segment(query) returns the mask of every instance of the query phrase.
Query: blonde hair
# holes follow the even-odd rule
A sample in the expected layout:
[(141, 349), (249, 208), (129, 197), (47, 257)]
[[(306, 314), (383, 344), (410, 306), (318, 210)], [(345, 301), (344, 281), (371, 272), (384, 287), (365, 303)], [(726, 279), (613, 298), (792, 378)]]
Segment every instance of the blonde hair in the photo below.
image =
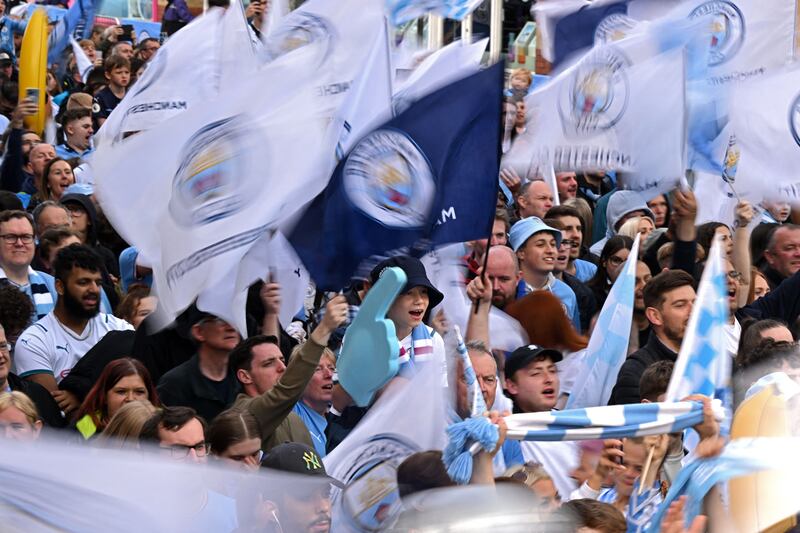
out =
[(157, 410), (150, 401), (145, 400), (141, 401), (134, 401), (123, 405), (111, 419), (106, 427), (97, 439), (97, 444), (102, 447), (111, 448), (124, 448), (136, 445), (144, 425)]
[(36, 407), (32, 400), (26, 395), (23, 392), (16, 391), (0, 393), (0, 412), (4, 411), (9, 408), (14, 407), (23, 413), (26, 417), (31, 425), (34, 425), (40, 418)]
[(617, 232), (617, 236), (618, 235), (626, 236), (634, 240), (639, 231), (639, 224), (642, 217), (634, 217), (629, 219), (621, 226)]
[(528, 85), (530, 86), (533, 78), (531, 73), (528, 69), (524, 68), (517, 68), (512, 71), (509, 80), (513, 79), (515, 77), (524, 77)]
[[(546, 472), (542, 465), (535, 463), (527, 463), (523, 465), (516, 465), (511, 467), (506, 470), (503, 477), (508, 477), (516, 479), (522, 479), (527, 487), (531, 488), (537, 483), (544, 480), (552, 480), (551, 476)], [(525, 476), (523, 480), (520, 474)]]

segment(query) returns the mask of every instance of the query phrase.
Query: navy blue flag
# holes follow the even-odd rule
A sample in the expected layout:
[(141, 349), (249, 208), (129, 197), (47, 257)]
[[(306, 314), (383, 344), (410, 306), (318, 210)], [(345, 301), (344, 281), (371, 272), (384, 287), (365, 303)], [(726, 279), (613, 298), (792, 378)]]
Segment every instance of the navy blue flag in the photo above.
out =
[(556, 66), (575, 52), (592, 47), (596, 41), (605, 42), (616, 40), (623, 37), (627, 30), (636, 22), (627, 17), (628, 0), (596, 6), (585, 6), (576, 11), (565, 16), (555, 23), (553, 35), (553, 46), (554, 56), (552, 66)]
[(436, 245), (485, 238), (490, 234), (497, 197), (504, 64), (499, 64), (449, 85), (414, 102), (407, 110), (361, 139), (337, 167), (326, 190), (315, 199), (290, 235), (290, 241), (320, 290), (337, 290), (345, 286), (361, 262), (368, 257), (407, 248), (421, 254)]

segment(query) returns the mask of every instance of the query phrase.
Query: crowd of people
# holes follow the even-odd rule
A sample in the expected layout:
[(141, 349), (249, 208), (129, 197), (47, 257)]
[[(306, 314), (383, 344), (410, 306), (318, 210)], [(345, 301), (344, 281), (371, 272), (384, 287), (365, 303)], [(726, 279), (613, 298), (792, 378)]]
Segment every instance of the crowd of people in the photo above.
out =
[[(25, 128), (25, 118), (37, 111), (36, 101), (16, 98), (21, 25), (5, 14), (2, 21), (16, 35), (0, 55), (0, 122), (3, 127), (0, 191), (0, 437), (31, 442), (48, 433), (68, 445), (133, 450), (153, 445), (165, 457), (198, 465), (210, 462), (255, 473), (261, 467), (314, 476), (313, 490), (279, 492), (255, 503), (263, 512), (244, 511), (236, 490), (215, 495), (196, 518), (206, 531), (243, 531), (251, 519), (254, 531), (329, 531), (332, 519), (330, 490), (343, 485), (326, 473), (323, 459), (344, 441), (371, 408), (357, 406), (337, 377), (337, 356), (361, 304), (386, 267), (401, 268), (408, 281), (386, 312), (399, 346), (399, 371), (376, 396), (412, 379), (429, 362), (447, 362), (459, 377), (448, 386), (453, 422), (470, 417), (463, 365), (448, 354), (445, 342), (453, 327), (441, 309), (444, 287), (436, 287), (420, 259), (401, 255), (381, 261), (366, 278), (354, 278), (339, 294), (317, 292), (289, 324), (281, 323), (281, 285), (271, 279), (254, 284), (247, 295), (247, 332), (193, 305), (165, 329), (156, 328), (152, 316), (159, 303), (148, 261), (114, 231), (94, 193), (93, 137), (160, 49), (158, 39), (126, 40), (118, 26), (97, 27), (79, 45), (95, 68), (85, 77), (72, 54), (49, 70), (46, 100), (56, 128), (42, 134)], [(601, 441), (537, 443), (505, 439), (504, 414), (548, 412), (566, 406), (599, 314), (639, 237), (633, 315), (627, 354), (610, 398), (610, 405), (663, 401), (695, 302), (697, 286), (715, 238), (723, 245), (730, 317), (724, 343), (733, 363), (736, 404), (765, 375), (779, 373), (800, 381), (800, 360), (795, 342), (800, 304), (800, 228), (788, 203), (740, 201), (731, 215), (732, 226), (714, 221), (698, 224), (696, 196), (685, 188), (651, 198), (617, 188), (616, 175), (558, 171), (554, 189), (541, 174), (524, 175), (504, 166), (491, 236), (464, 244), (462, 288), (472, 305), (465, 334), (467, 352), (491, 420), (500, 427), (500, 441), (494, 452), (477, 454), (471, 484), (514, 485), (530, 491), (531, 504), (542, 514), (571, 520), (571, 531), (623, 532), (630, 527), (629, 505), (636, 486), (651, 492), (645, 515), (652, 515), (688, 457), (680, 434)], [(408, 455), (397, 469), (397, 491), (406, 510), (425, 504), (428, 490), (453, 488), (439, 449)], [(531, 73), (521, 68), (511, 73), (505, 108), (508, 141), (526, 130), (524, 97), (531, 85)], [(530, 342), (513, 350), (498, 350), (503, 332), (492, 329), (490, 315), (500, 310), (518, 321)], [(703, 400), (707, 415), (698, 427), (697, 455), (718, 453), (721, 438), (707, 398)], [(662, 525), (664, 531), (683, 531), (683, 501), (673, 506)], [(252, 17), (264, 8), (256, 1), (247, 11)]]

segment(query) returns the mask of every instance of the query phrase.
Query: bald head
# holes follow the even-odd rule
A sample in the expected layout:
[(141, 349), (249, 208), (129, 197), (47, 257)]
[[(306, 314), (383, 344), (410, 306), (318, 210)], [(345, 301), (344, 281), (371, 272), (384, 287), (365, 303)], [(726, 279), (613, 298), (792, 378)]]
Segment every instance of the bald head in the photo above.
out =
[(521, 190), (517, 200), (520, 218), (526, 218), (531, 216), (535, 216), (544, 219), (548, 210), (554, 205), (554, 199), (553, 192), (547, 183), (542, 180), (535, 180), (524, 185)]
[(506, 246), (493, 246), (489, 250), (486, 275), (492, 288), (492, 304), (501, 309), (515, 299), (517, 285), (520, 279), (520, 273), (518, 259), (512, 250)]

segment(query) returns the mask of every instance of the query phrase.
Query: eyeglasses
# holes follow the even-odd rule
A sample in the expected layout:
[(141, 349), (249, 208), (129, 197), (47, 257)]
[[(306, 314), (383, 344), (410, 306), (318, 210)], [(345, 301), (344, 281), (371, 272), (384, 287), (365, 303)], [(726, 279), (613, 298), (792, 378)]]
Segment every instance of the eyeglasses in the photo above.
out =
[(203, 442), (190, 446), (177, 444), (169, 446), (161, 446), (160, 448), (165, 454), (169, 453), (173, 459), (183, 459), (189, 456), (190, 451), (194, 450), (197, 457), (205, 457), (209, 451), (209, 445)]
[(13, 245), (19, 240), (24, 244), (30, 244), (33, 242), (34, 236), (33, 234), (4, 234), (0, 236), (6, 244)]
[(622, 264), (625, 260), (617, 256), (610, 256), (608, 260), (608, 262), (612, 264), (614, 266), (618, 266)]
[(741, 272), (735, 271), (730, 271), (726, 273), (727, 277), (735, 281), (738, 281), (742, 276)]
[(11, 353), (12, 344), (5, 342), (4, 343), (0, 343), (0, 352), (8, 354)]

